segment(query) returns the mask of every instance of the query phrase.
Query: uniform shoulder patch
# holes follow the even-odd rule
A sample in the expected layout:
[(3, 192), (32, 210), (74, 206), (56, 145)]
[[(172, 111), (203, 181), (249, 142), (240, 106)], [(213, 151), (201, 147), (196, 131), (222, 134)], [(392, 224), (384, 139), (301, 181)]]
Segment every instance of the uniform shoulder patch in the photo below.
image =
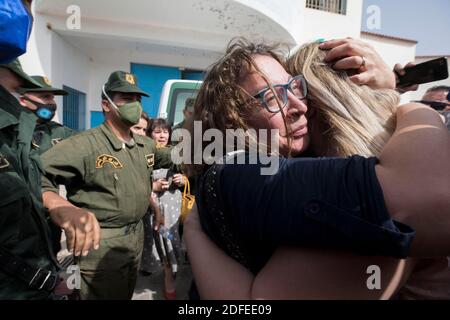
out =
[(1, 154), (0, 155), (0, 169), (2, 169), (6, 168), (10, 166), (10, 164), (6, 157)]
[(149, 168), (154, 166), (154, 161), (155, 155), (153, 154), (147, 154), (149, 155), (145, 155), (146, 161), (147, 161), (147, 165)]
[(98, 169), (103, 168), (103, 167), (106, 163), (110, 163), (114, 168), (119, 169), (123, 168), (123, 166), (119, 160), (115, 157), (110, 155), (105, 154), (101, 154), (103, 155), (98, 156), (96, 160), (96, 168)]

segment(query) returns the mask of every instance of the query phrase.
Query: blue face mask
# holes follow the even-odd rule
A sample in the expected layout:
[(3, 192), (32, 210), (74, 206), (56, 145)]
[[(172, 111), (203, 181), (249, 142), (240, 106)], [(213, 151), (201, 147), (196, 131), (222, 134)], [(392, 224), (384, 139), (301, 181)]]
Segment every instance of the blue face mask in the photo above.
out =
[(10, 0), (6, 1), (0, 1), (0, 63), (4, 64), (8, 63), (26, 52), (26, 46), (32, 30), (33, 18), (29, 11), (22, 2), (22, 0)]
[(55, 115), (57, 106), (55, 105), (57, 104), (43, 104), (36, 101), (32, 100), (27, 97), (22, 97), (26, 100), (30, 102), (35, 105), (38, 108), (32, 111), (37, 115), (38, 118), (44, 122), (47, 122), (51, 120)]

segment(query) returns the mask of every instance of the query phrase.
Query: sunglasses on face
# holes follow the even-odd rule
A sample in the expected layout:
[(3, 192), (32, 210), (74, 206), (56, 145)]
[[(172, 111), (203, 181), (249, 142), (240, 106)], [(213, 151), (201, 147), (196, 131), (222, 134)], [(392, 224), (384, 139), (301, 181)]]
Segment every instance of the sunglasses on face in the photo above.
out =
[(286, 106), (288, 102), (288, 92), (290, 92), (297, 98), (301, 100), (306, 98), (307, 94), (307, 85), (306, 81), (302, 75), (297, 75), (299, 76), (294, 77), (286, 84), (278, 84), (272, 86), (273, 90), (269, 87), (267, 87), (257, 93), (253, 98), (257, 99), (265, 109), (271, 113), (276, 113)]
[(435, 110), (437, 111), (441, 111), (445, 109), (446, 107), (450, 106), (450, 104), (448, 103), (435, 101), (421, 100), (420, 101), (416, 101), (416, 102), (428, 105), (429, 106)]

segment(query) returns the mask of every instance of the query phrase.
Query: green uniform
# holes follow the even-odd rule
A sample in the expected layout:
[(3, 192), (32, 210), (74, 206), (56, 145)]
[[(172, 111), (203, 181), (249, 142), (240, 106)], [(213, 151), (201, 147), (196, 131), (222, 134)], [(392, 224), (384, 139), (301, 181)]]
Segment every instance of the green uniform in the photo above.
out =
[[(60, 124), (56, 122), (52, 121), (46, 122), (37, 124), (34, 133), (32, 143), (35, 148), (36, 146), (40, 155), (41, 155), (55, 145), (61, 141), (78, 133), (78, 132)], [(62, 232), (60, 227), (53, 223), (50, 218), (48, 218), (51, 231), (51, 239), (53, 251), (57, 253), (61, 250), (61, 234)]]
[(79, 263), (82, 277), (81, 288), (82, 299), (131, 299), (136, 280), (138, 264), (142, 250), (143, 238), (142, 219), (148, 209), (151, 192), (151, 174), (154, 168), (171, 167), (170, 149), (157, 149), (153, 140), (146, 137), (134, 136), (133, 143), (125, 144), (116, 137), (108, 126), (104, 124), (97, 128), (86, 131), (65, 140), (50, 149), (42, 156), (45, 172), (42, 184), (43, 192), (48, 191), (58, 192), (57, 186), (61, 184), (66, 186), (68, 200), (76, 206), (94, 213), (102, 229), (100, 249), (96, 251), (91, 251), (87, 257), (81, 257)]
[[(0, 227), (0, 248), (32, 267), (57, 274), (58, 265), (50, 246), (49, 231), (43, 207), (40, 187), (42, 167), (38, 152), (32, 145), (32, 140), (37, 118), (34, 114), (22, 107), (12, 95), (0, 86)], [(5, 273), (5, 265), (2, 260), (0, 268), (0, 299), (47, 299), (50, 293), (46, 290), (38, 290), (40, 284), (34, 283), (31, 287), (16, 275)], [(40, 278), (40, 274), (35, 279)]]
[(33, 144), (38, 147), (39, 152), (41, 155), (55, 145), (61, 141), (74, 135), (78, 133), (78, 132), (65, 126), (53, 121), (50, 121), (46, 123), (38, 123), (34, 133)]

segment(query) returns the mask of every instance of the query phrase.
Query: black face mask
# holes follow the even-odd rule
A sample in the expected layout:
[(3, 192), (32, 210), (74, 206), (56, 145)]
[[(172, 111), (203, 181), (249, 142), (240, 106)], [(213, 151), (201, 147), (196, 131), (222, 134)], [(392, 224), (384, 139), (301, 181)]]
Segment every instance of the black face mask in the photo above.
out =
[(54, 116), (56, 112), (56, 108), (57, 108), (56, 104), (43, 104), (25, 97), (24, 98), (24, 99), (34, 104), (37, 108), (36, 110), (32, 110), (37, 116), (41, 121), (47, 122), (51, 120)]

